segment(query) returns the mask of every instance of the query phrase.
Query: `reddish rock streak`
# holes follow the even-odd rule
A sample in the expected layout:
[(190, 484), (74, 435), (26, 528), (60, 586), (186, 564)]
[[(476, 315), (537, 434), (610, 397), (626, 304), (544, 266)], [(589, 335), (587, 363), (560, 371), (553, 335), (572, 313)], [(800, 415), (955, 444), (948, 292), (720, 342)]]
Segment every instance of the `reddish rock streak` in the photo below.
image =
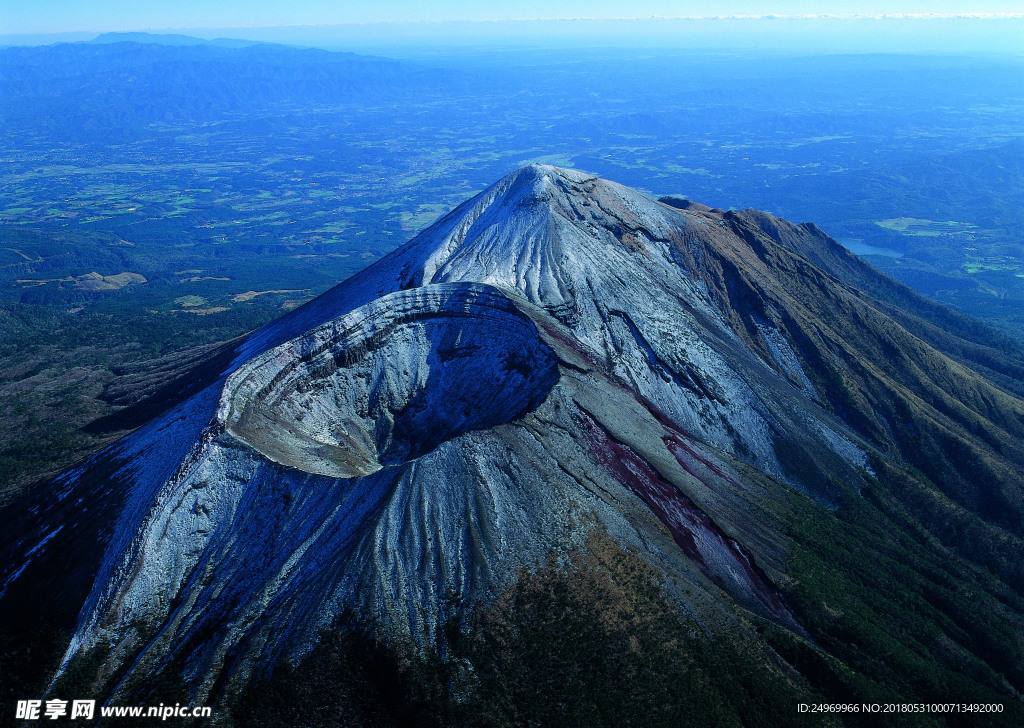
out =
[[(584, 412), (580, 412), (579, 420), (593, 457), (638, 496), (669, 530), (678, 546), (715, 583), (743, 603), (747, 594), (751, 595), (773, 615), (782, 618), (786, 611), (780, 600), (736, 541), (723, 534), (713, 521), (686, 496), (659, 475), (649, 464), (626, 445), (617, 441), (602, 427)], [(723, 471), (700, 457), (691, 449), (667, 436), (666, 441), (674, 455), (673, 446), (685, 447), (687, 453), (697, 458), (714, 474), (734, 482)], [(681, 465), (702, 482), (707, 478), (691, 470), (681, 460)]]

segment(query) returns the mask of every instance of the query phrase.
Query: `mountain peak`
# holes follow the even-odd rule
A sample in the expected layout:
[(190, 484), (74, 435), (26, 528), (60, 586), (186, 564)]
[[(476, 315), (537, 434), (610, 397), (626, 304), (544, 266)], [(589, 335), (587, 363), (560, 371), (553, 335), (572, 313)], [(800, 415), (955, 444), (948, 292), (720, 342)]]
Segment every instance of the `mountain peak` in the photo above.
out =
[[(788, 537), (779, 530), (779, 515), (800, 491), (830, 508), (876, 490), (886, 474), (919, 467), (946, 492), (982, 493), (1019, 525), (1024, 405), (938, 352), (800, 252), (824, 244), (818, 231), (766, 219), (665, 205), (614, 182), (551, 165), (531, 165), (509, 174), (377, 263), (237, 345), (230, 365), (214, 359), (215, 374), (109, 450), (61, 477), (5, 540), (0, 606), (19, 599), (81, 605), (64, 666), (104, 649), (102, 675), (118, 700), (143, 690), (170, 664), (187, 664), (185, 678), (197, 703), (218, 687), (236, 691), (279, 661), (307, 656), (324, 629), (348, 611), (425, 645), (441, 638), (452, 608), (487, 603), (551, 556), (585, 548), (591, 533), (604, 534), (664, 575), (664, 589), (711, 631), (748, 611), (798, 635), (805, 634), (779, 591), (786, 582)], [(76, 560), (73, 594), (60, 569), (72, 555), (93, 554)], [(897, 426), (915, 412), (913, 429)]]
[(523, 185), (527, 184), (540, 185), (547, 187), (557, 184), (556, 180), (560, 180), (564, 183), (581, 183), (599, 178), (595, 176), (570, 168), (566, 168), (544, 163), (532, 163), (516, 170), (498, 182), (499, 186), (505, 179)]

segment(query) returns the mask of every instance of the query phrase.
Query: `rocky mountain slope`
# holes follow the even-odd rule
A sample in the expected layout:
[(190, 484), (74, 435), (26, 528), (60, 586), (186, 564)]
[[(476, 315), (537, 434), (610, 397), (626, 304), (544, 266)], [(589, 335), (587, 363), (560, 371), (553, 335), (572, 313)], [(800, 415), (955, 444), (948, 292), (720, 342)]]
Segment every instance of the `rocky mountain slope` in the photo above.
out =
[[(1016, 704), (1024, 684), (1022, 605), (1012, 591), (1024, 586), (1023, 402), (1013, 394), (1022, 362), (985, 342), (984, 330), (943, 328), (942, 311), (868, 268), (811, 225), (795, 226), (759, 212), (726, 213), (691, 203), (660, 203), (628, 188), (572, 170), (536, 165), (517, 171), (453, 211), (397, 251), (305, 306), (242, 339), (184, 376), (179, 394), (153, 402), (150, 422), (7, 514), (0, 608), (10, 623), (48, 622), (72, 628), (59, 673), (91, 665), (93, 682), (115, 701), (139, 695), (172, 671), (198, 703), (234, 695), (282, 661), (301, 662), (342, 614), (352, 614), (424, 649), (445, 649), (447, 627), (504, 595), (527, 573), (589, 548), (597, 534), (647, 564), (670, 603), (709, 635), (744, 634), (761, 643), (774, 668), (800, 683), (801, 661), (756, 633), (760, 628), (843, 662), (850, 639), (832, 646), (819, 618), (825, 599), (795, 576), (820, 524), (871, 508), (880, 513), (869, 529), (893, 528), (892, 542), (966, 574), (951, 590), (979, 587), (995, 633), (1010, 636), (1001, 649), (989, 635), (964, 636), (953, 610), (926, 599), (927, 624), (941, 624), (947, 658), (925, 658)], [(851, 533), (836, 525), (836, 544)]]

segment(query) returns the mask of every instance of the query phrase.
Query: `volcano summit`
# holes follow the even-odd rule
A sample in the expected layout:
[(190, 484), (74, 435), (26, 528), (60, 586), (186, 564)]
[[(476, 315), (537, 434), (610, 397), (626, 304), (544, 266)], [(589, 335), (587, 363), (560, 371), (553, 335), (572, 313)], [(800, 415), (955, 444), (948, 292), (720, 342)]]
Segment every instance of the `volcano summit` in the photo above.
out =
[(183, 378), (172, 398), (150, 403), (150, 422), (32, 496), (4, 537), (0, 609), (10, 624), (53, 624), (70, 630), (57, 676), (84, 670), (105, 699), (124, 704), (173, 675), (193, 701), (207, 703), (237, 695), (285, 662), (300, 665), (342, 614), (376, 626), (387, 639), (450, 656), (447, 632), (475, 610), (486, 610), (538, 569), (565, 568), (598, 541), (624, 553), (655, 575), (659, 594), (695, 632), (757, 644), (763, 668), (808, 694), (829, 699), (998, 700), (1017, 716), (1024, 682), (1024, 559), (1024, 404), (1019, 397), (1024, 366), (1016, 349), (992, 345), (982, 327), (919, 296), (864, 264), (811, 224), (796, 226), (758, 211), (726, 212), (675, 199), (656, 201), (628, 188), (572, 170), (536, 165), (515, 172), (454, 210), (398, 250), (308, 304), (231, 344)]

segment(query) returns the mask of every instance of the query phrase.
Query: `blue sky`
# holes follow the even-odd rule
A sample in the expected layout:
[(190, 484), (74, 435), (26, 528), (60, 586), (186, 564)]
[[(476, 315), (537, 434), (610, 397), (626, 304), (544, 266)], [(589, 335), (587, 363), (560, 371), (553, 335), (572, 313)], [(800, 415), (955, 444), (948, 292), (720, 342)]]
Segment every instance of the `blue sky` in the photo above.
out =
[(681, 2), (663, 0), (515, 0), (500, 5), (476, 0), (447, 0), (440, 2), (405, 0), (376, 0), (372, 2), (332, 2), (328, 0), (290, 0), (270, 2), (247, 0), (0, 0), (0, 34), (130, 30), (160, 30), (202, 28), (283, 26), (397, 21), (510, 20), (568, 18), (603, 18), (754, 15), (849, 14), (875, 15), (932, 13), (951, 14), (983, 13), (987, 14), (1024, 13), (1024, 1), (905, 0), (894, 2), (855, 0), (849, 2), (736, 0)]
[[(440, 49), (508, 47), (597, 47), (719, 49), (811, 53), (864, 52), (990, 54), (1024, 57), (1024, 0), (896, 0), (888, 3), (875, 0), (690, 0), (510, 0), (500, 5), (472, 0), (376, 0), (369, 2), (315, 0), (0, 0), (0, 45), (28, 45), (87, 40), (104, 31), (174, 32), (205, 38), (227, 37), (410, 57)], [(649, 18), (688, 18), (669, 21)]]

